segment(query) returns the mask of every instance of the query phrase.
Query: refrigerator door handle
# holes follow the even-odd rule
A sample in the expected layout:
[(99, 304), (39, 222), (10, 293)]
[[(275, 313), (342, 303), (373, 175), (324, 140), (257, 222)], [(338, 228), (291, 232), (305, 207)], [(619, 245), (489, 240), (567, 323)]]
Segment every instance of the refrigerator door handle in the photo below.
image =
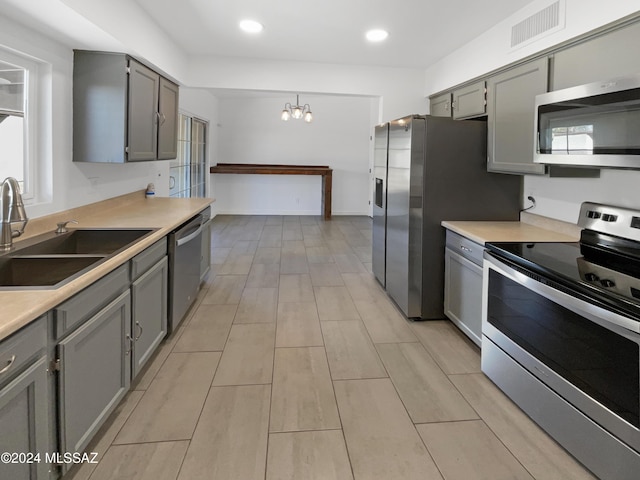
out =
[(383, 207), (384, 182), (383, 179), (377, 178), (375, 178), (375, 205), (380, 208), (384, 208)]

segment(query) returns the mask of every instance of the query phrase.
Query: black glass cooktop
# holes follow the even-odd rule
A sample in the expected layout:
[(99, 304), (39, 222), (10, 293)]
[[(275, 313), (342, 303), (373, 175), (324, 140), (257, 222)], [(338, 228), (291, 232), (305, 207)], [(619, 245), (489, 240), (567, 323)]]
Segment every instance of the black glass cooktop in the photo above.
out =
[(616, 239), (608, 236), (583, 234), (582, 241), (574, 243), (558, 243), (554, 242), (542, 243), (489, 243), (485, 246), (494, 255), (511, 264), (540, 276), (536, 279), (560, 289), (567, 289), (592, 302), (640, 320), (640, 258), (634, 257), (640, 250), (634, 250), (634, 242), (620, 239), (623, 244), (618, 244)]

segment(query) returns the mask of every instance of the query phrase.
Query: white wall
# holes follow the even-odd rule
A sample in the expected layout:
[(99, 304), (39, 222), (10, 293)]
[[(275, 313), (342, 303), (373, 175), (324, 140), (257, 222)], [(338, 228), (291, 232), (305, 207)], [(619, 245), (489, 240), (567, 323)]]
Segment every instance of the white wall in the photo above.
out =
[(424, 69), (418, 69), (358, 66), (221, 57), (193, 57), (190, 63), (190, 69), (187, 81), (189, 85), (200, 87), (320, 94), (380, 97), (379, 115), (370, 126), (414, 113), (426, 113), (427, 105), (424, 96)]
[(127, 47), (128, 52), (148, 61), (157, 69), (178, 80), (181, 84), (196, 88), (222, 88), (277, 91), (378, 96), (382, 98), (380, 115), (376, 122), (385, 121), (413, 113), (425, 113), (427, 107), (423, 97), (424, 69), (369, 67), (288, 61), (277, 61), (217, 56), (189, 56), (182, 52), (137, 3), (129, 0), (113, 0), (109, 2), (98, 0), (54, 0), (60, 1), (83, 16)]
[[(161, 72), (180, 81), (182, 87), (247, 89), (339, 95), (377, 97), (376, 101), (367, 106), (367, 115), (360, 127), (368, 138), (374, 124), (411, 113), (425, 113), (427, 108), (423, 93), (424, 70), (268, 61), (219, 57), (187, 57), (158, 27), (135, 2), (116, 0), (108, 5), (94, 0), (51, 0), (63, 3), (85, 17), (108, 36), (126, 47), (126, 51), (150, 63)], [(39, 33), (38, 23), (44, 20), (29, 18), (32, 27), (27, 28), (5, 18), (0, 18), (0, 44), (28, 53), (51, 65), (51, 82), (47, 97), (53, 105), (44, 117), (49, 127), (40, 132), (43, 162), (52, 166), (50, 172), (41, 172), (46, 179), (47, 196), (41, 204), (28, 206), (28, 214), (34, 218), (144, 188), (148, 182), (155, 182), (158, 195), (168, 195), (168, 162), (154, 162), (125, 165), (74, 164), (71, 160), (72, 122), (71, 102), (72, 50)], [(339, 178), (355, 179), (353, 189), (337, 195), (335, 199), (344, 212), (362, 212), (362, 204), (368, 203), (369, 192), (363, 193), (362, 179), (368, 171), (368, 163), (363, 162), (355, 173), (355, 163), (344, 169)], [(181, 102), (182, 107), (197, 114), (202, 105), (198, 99), (190, 104), (199, 108), (189, 108), (186, 100)], [(210, 154), (216, 156), (216, 142), (212, 140)], [(218, 123), (202, 114), (214, 126)], [(213, 191), (213, 196), (220, 197), (222, 192)], [(305, 193), (316, 188), (304, 188)], [(216, 110), (207, 106), (206, 111)]]
[[(49, 38), (0, 16), (0, 45), (29, 55), (42, 63), (44, 86), (39, 99), (45, 107), (42, 113), (43, 121), (37, 134), (39, 147), (38, 156), (45, 166), (40, 173), (45, 184), (42, 189), (43, 193), (40, 203), (26, 205), (28, 217), (34, 218), (143, 189), (150, 182), (156, 183), (158, 194), (168, 194), (168, 162), (148, 162), (122, 165), (80, 164), (72, 162), (72, 49), (59, 44)], [(159, 176), (167, 179), (166, 188), (158, 180)]]
[[(300, 102), (310, 104), (314, 117), (313, 123), (308, 124), (301, 120), (281, 121), (280, 114), (286, 102), (295, 103), (295, 94), (232, 98), (219, 99), (218, 161), (224, 163), (253, 163), (327, 165), (333, 169), (332, 212), (337, 215), (343, 214), (366, 215), (369, 209), (369, 152), (372, 103), (379, 100), (366, 97), (315, 95), (300, 95)], [(321, 176), (278, 176), (215, 174), (212, 178), (217, 213), (319, 215), (321, 199)]]
[(555, 2), (555, 0), (536, 0), (515, 14), (501, 22), (480, 36), (428, 68), (426, 73), (425, 88), (425, 95), (428, 96), (516, 61), (612, 22), (640, 10), (640, 2), (636, 0), (611, 0), (604, 2), (597, 0), (566, 0), (565, 28), (543, 37), (521, 48), (510, 49), (511, 27), (521, 20)]
[(61, 2), (77, 12), (96, 26), (116, 39), (126, 48), (126, 52), (146, 61), (152, 64), (156, 70), (176, 80), (180, 83), (184, 83), (183, 75), (187, 70), (188, 57), (142, 8), (137, 2), (129, 0), (111, 0), (107, 2), (100, 0), (48, 0), (56, 2)]
[[(604, 3), (596, 0), (566, 0), (566, 19), (565, 28), (542, 38), (522, 48), (510, 50), (510, 34), (512, 25), (549, 5), (553, 0), (537, 0), (474, 40), (430, 67), (427, 71), (424, 91), (426, 96), (446, 89), (546, 49), (638, 11), (640, 7), (640, 1), (612, 0)], [(640, 196), (637, 192), (640, 181), (640, 171), (602, 170), (600, 179), (553, 178), (528, 175), (524, 177), (523, 196), (534, 195), (538, 205), (530, 212), (574, 223), (578, 217), (580, 205), (584, 200), (613, 204), (640, 209)], [(624, 49), (629, 46), (620, 46)]]

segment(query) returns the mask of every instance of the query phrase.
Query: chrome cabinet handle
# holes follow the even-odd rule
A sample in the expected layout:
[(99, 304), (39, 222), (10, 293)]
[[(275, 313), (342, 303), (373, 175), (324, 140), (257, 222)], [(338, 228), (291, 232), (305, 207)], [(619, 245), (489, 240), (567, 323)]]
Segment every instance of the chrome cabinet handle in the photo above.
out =
[(133, 345), (134, 339), (129, 335), (127, 333), (126, 338), (129, 342), (129, 349), (125, 352), (125, 356), (127, 356), (131, 353)]
[(16, 357), (15, 353), (7, 362), (6, 366), (0, 370), (0, 374), (4, 374), (5, 373), (11, 368), (15, 361)]
[(137, 328), (138, 326), (139, 330), (139, 335), (136, 336), (134, 340), (137, 341), (140, 339), (143, 333), (143, 328), (138, 321), (135, 322)]

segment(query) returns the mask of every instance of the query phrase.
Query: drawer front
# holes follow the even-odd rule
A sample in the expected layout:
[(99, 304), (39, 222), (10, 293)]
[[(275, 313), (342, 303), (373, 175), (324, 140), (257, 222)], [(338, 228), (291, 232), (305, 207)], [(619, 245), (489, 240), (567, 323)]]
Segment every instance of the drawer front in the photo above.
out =
[(36, 357), (40, 351), (46, 347), (47, 339), (47, 322), (45, 316), (33, 322), (0, 343), (0, 385), (12, 378), (26, 366), (29, 364), (30, 360)]
[(107, 303), (121, 293), (129, 288), (129, 267), (128, 263), (118, 268), (54, 309), (54, 330), (55, 338), (59, 339), (66, 334), (76, 328), (83, 322), (98, 311)]
[(446, 244), (448, 248), (470, 260), (481, 267), (483, 263), (483, 256), (484, 246), (481, 245), (458, 234), (447, 229), (446, 240)]
[(167, 239), (165, 237), (146, 249), (131, 260), (131, 280), (134, 281), (166, 255), (167, 251)]

